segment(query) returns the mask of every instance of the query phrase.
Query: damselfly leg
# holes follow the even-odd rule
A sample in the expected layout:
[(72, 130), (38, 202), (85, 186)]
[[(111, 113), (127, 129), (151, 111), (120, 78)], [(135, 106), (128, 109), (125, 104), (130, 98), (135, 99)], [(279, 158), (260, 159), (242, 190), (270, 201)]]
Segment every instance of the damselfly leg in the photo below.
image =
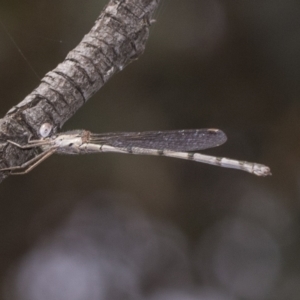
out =
[[(0, 172), (9, 171), (11, 175), (21, 175), (25, 174), (29, 172), (46, 159), (54, 153), (55, 153), (56, 149), (54, 148), (49, 148), (48, 150), (44, 151), (28, 161), (23, 164), (19, 166), (14, 166), (0, 169)], [(24, 172), (19, 170), (23, 170), (24, 168)]]
[[(5, 168), (0, 169), (0, 171), (8, 171), (13, 175), (20, 175), (28, 173), (43, 161), (55, 152), (55, 148), (50, 148), (45, 151), (42, 152), (28, 161), (19, 166), (13, 166)], [(28, 149), (38, 147), (49, 144), (49, 140), (29, 140), (27, 144), (23, 145), (22, 145), (10, 140), (7, 141), (7, 142), (19, 148), (24, 149)], [(21, 172), (14, 172), (19, 170), (25, 170)]]

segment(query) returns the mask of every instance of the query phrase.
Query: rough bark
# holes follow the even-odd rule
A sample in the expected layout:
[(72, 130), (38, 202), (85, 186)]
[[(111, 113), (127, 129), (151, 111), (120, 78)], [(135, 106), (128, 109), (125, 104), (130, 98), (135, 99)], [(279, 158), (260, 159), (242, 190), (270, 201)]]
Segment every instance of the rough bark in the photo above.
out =
[[(152, 16), (157, 7), (160, 0), (111, 0), (101, 13), (90, 32), (86, 35), (76, 48), (69, 52), (65, 60), (54, 69), (45, 75), (38, 87), (21, 102), (9, 110), (5, 117), (0, 120), (0, 168), (20, 165), (39, 153), (37, 149), (24, 150), (7, 143), (8, 139), (24, 145), (30, 137), (40, 139), (39, 130), (42, 124), (49, 123), (53, 125), (53, 133), (57, 132), (70, 117), (115, 74), (143, 53), (149, 34), (149, 28), (152, 22)], [(0, 182), (9, 175), (9, 172), (0, 172)]]

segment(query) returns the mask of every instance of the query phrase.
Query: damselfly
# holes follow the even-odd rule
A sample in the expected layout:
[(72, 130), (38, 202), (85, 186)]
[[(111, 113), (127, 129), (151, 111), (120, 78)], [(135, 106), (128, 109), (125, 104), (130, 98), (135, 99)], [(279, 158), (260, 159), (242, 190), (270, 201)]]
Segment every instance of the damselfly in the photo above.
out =
[(264, 165), (250, 162), (205, 155), (193, 152), (200, 150), (216, 147), (226, 142), (227, 138), (223, 131), (216, 129), (201, 129), (166, 131), (130, 132), (111, 133), (95, 134), (85, 130), (76, 130), (52, 135), (48, 137), (52, 128), (50, 124), (46, 123), (41, 126), (40, 135), (43, 137), (39, 140), (31, 140), (25, 145), (20, 145), (12, 141), (7, 142), (23, 149), (27, 149), (35, 147), (39, 147), (42, 151), (39, 155), (19, 166), (13, 166), (1, 169), (0, 171), (8, 171), (12, 174), (23, 174), (27, 173), (48, 157), (55, 153), (64, 154), (79, 154), (109, 152), (114, 152), (128, 154), (163, 156), (184, 159), (229, 168), (239, 169), (260, 176), (264, 176), (271, 175), (270, 168)]

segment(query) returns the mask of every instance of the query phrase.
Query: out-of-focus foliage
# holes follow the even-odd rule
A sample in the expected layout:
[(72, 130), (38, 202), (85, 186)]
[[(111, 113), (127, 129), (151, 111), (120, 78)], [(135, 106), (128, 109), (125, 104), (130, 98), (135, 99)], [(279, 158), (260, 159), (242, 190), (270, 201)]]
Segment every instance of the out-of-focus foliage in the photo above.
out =
[[(300, 127), (298, 123), (300, 108), (300, 2), (295, 0), (279, 1), (163, 0), (144, 55), (116, 76), (83, 107), (64, 129), (86, 129), (96, 132), (158, 130), (189, 128), (220, 128), (228, 134), (228, 142), (219, 148), (204, 151), (208, 153), (264, 163), (272, 168), (273, 177), (259, 178), (242, 172), (160, 157), (141, 157), (112, 154), (52, 157), (26, 176), (10, 177), (0, 185), (0, 257), (1, 299), (17, 300), (54, 299), (142, 299), (157, 300), (298, 299), (300, 291), (299, 224)], [(29, 1), (5, 0), (0, 3), (0, 18), (40, 77), (59, 63), (91, 27), (106, 1), (36, 0)], [(39, 82), (0, 26), (0, 110), (2, 115), (35, 88)]]

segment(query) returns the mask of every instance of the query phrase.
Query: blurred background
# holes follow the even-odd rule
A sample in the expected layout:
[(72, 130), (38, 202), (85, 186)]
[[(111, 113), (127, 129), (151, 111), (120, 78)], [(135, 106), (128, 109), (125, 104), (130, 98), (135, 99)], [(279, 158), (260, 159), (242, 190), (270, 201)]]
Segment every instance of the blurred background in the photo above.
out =
[[(115, 76), (64, 126), (64, 130), (83, 129), (101, 132), (186, 129), (191, 128), (220, 128), (228, 134), (228, 142), (219, 148), (208, 150), (204, 153), (263, 163), (271, 167), (273, 177), (260, 178), (241, 171), (226, 169), (169, 158), (107, 154), (80, 156), (53, 156), (27, 175), (11, 177), (0, 184), (0, 299), (27, 300), (127, 299), (170, 300), (300, 299), (300, 201), (300, 127), (298, 123), (300, 107), (300, 2), (295, 0), (240, 1), (224, 0), (163, 0), (158, 11), (145, 52), (140, 59)], [(38, 75), (42, 77), (56, 66), (90, 29), (107, 1), (35, 0), (5, 0), (0, 2), (0, 19)], [(39, 80), (0, 25), (0, 111), (2, 116), (36, 87)]]

